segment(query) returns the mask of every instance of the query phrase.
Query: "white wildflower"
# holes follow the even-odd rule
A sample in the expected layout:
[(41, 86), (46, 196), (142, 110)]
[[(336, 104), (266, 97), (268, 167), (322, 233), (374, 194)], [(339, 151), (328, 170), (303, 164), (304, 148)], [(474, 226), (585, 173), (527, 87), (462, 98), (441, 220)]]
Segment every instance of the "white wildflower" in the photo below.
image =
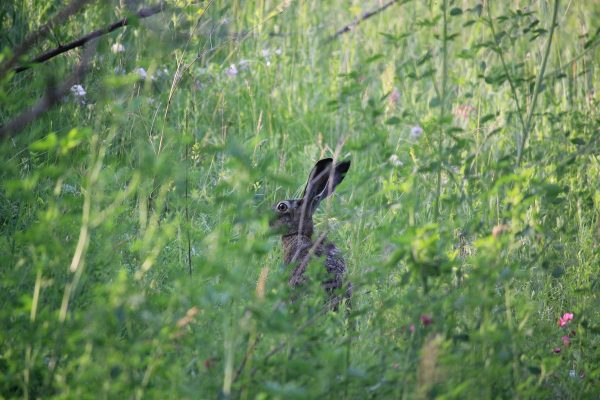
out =
[(228, 67), (226, 71), (226, 75), (230, 77), (234, 77), (238, 74), (238, 70), (235, 64), (231, 64), (230, 67)]
[(572, 369), (570, 370), (569, 371), (569, 375), (571, 378), (575, 378), (576, 376), (576, 371)]
[(147, 77), (147, 73), (145, 69), (141, 67), (134, 69), (134, 72), (138, 74), (142, 80), (145, 80)]
[(86, 92), (82, 85), (78, 84), (71, 86), (70, 90), (72, 94), (76, 96), (77, 97), (84, 97), (86, 94)]
[(159, 78), (165, 77), (169, 75), (169, 71), (166, 67), (162, 69), (159, 68), (156, 72), (156, 76)]
[(275, 53), (277, 56), (281, 56), (282, 54), (282, 50), (281, 48), (277, 48), (275, 51)]
[(263, 49), (262, 51), (261, 49), (261, 54), (264, 58), (268, 58), (270, 54), (270, 50), (268, 49)]
[(397, 167), (401, 167), (404, 165), (402, 161), (399, 158), (397, 154), (392, 154), (389, 159), (389, 161), (393, 166)]
[(410, 136), (411, 140), (418, 140), (421, 136), (423, 133), (423, 129), (418, 125), (411, 127), (411, 132)]
[(114, 43), (111, 47), (112, 54), (113, 53), (115, 54), (120, 53), (125, 51), (125, 50), (124, 46), (120, 43)]

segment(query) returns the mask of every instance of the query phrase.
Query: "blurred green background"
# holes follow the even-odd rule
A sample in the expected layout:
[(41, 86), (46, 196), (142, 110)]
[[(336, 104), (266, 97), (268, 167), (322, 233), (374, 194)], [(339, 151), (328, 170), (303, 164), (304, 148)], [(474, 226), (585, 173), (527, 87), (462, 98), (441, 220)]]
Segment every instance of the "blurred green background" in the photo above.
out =
[[(600, 216), (600, 122), (598, 82), (600, 2), (592, 1), (398, 1), (363, 21), (364, 14), (386, 5), (385, 1), (187, 1), (167, 0), (163, 11), (146, 19), (133, 14), (157, 1), (89, 1), (28, 46), (16, 65), (128, 16), (129, 25), (17, 74), (10, 68), (0, 76), (0, 124), (7, 125), (46, 96), (49, 87), (71, 82), (55, 105), (18, 131), (11, 131), (0, 141), (0, 398), (56, 398), (431, 399), (598, 398), (600, 394)], [(279, 200), (300, 194), (314, 161), (334, 154), (353, 161), (346, 179), (315, 215), (317, 231), (326, 232), (344, 253), (355, 290), (352, 313), (323, 312), (324, 295), (318, 282), (319, 262), (308, 268), (312, 280), (300, 301), (292, 305), (278, 237), (268, 229), (269, 208)], [(6, 65), (19, 45), (67, 6), (60, 0), (5, 1), (0, 5), (0, 66)], [(86, 74), (68, 82), (80, 62), (88, 66)], [(335, 32), (354, 21), (361, 22), (335, 37)]]

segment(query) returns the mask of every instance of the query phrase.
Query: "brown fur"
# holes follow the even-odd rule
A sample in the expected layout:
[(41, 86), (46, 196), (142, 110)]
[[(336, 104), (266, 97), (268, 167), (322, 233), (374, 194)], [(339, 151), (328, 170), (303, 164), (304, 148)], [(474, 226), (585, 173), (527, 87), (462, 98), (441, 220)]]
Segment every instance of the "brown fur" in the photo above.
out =
[[(321, 283), (329, 296), (328, 301), (333, 309), (337, 309), (341, 301), (345, 299), (348, 305), (352, 294), (352, 286), (349, 282), (345, 283), (346, 265), (341, 253), (334, 244), (326, 240), (325, 235), (320, 235), (313, 243), (313, 226), (312, 215), (321, 200), (331, 194), (337, 185), (343, 180), (344, 176), (350, 165), (349, 161), (333, 166), (333, 162), (330, 158), (318, 162), (310, 175), (302, 199), (284, 200), (275, 206), (276, 219), (271, 224), (281, 229), (284, 261), (288, 265), (293, 266), (288, 283), (291, 287), (300, 287), (306, 280), (305, 272), (312, 258), (322, 258), (329, 277)], [(344, 293), (340, 295), (341, 289), (346, 286)]]

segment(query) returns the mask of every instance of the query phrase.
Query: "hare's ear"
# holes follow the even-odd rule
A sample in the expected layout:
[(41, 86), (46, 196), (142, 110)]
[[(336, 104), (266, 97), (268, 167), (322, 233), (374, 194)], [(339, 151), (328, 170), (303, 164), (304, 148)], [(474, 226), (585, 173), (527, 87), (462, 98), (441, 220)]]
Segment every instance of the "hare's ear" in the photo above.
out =
[(324, 199), (333, 193), (335, 189), (344, 179), (346, 174), (350, 167), (351, 161), (347, 160), (342, 162), (335, 165), (333, 173), (330, 173), (326, 186), (322, 192), (319, 195), (320, 200)]
[(327, 158), (318, 161), (313, 168), (308, 178), (306, 186), (303, 193), (302, 198), (311, 202), (315, 197), (321, 193), (326, 186), (330, 173), (330, 168), (333, 163), (333, 159)]
[(320, 201), (333, 193), (337, 185), (341, 183), (350, 167), (350, 161), (345, 161), (337, 164), (333, 168), (333, 160), (330, 158), (319, 160), (311, 172), (305, 189), (303, 194), (303, 198), (313, 204), (313, 210), (318, 205)]

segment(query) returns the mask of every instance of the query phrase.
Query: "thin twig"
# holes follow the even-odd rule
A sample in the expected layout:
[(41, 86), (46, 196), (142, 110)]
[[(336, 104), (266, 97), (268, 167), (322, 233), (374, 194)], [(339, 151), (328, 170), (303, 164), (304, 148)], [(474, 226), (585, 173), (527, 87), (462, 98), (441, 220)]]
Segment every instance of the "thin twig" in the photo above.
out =
[[(190, 277), (192, 276), (192, 261), (191, 238), (190, 228), (191, 224), (190, 222), (189, 207), (189, 148), (190, 146), (189, 141), (186, 140), (185, 147), (185, 215), (186, 225), (187, 254), (188, 270)], [(187, 110), (185, 116), (185, 132), (188, 133), (188, 122), (189, 116)]]
[(489, 21), (489, 24), (494, 41), (495, 46), (494, 50), (496, 51), (499, 56), (502, 66), (510, 87), (511, 91), (517, 110), (517, 115), (519, 120), (521, 124), (521, 128), (525, 131), (525, 122), (523, 118), (523, 113), (520, 105), (517, 91), (514, 82), (508, 69), (508, 67), (505, 61), (504, 54), (500, 46), (500, 43), (496, 41), (496, 33), (492, 15), (491, 12), (490, 2), (488, 0), (487, 5)]
[(72, 73), (58, 86), (48, 86), (45, 96), (34, 106), (30, 109), (24, 112), (6, 124), (0, 127), (0, 139), (5, 139), (16, 135), (27, 125), (36, 119), (50, 108), (69, 92), (71, 87), (81, 81), (85, 73), (92, 52), (96, 50), (94, 45), (92, 49), (86, 50), (81, 62), (77, 65)]
[[(166, 104), (165, 111), (163, 116), (163, 120), (161, 132), (159, 142), (158, 150), (156, 154), (160, 155), (163, 145), (164, 134), (166, 125), (166, 121), (170, 108), (175, 91), (180, 80), (182, 79), (183, 75), (182, 68), (185, 64), (183, 55), (181, 59), (182, 60), (178, 61), (176, 71), (174, 75)], [(186, 53), (190, 43), (203, 18), (207, 11), (212, 5), (214, 0), (211, 0), (200, 16), (198, 17), (190, 35), (185, 45), (183, 50), (183, 54)]]
[[(175, 91), (179, 82), (183, 77), (183, 73), (182, 68), (185, 64), (182, 55), (181, 60), (177, 60), (177, 67), (171, 83), (168, 97), (165, 105), (165, 109), (162, 120), (162, 124), (158, 147), (156, 153), (157, 157), (162, 151), (167, 118)], [(209, 4), (205, 8), (201, 15), (198, 17), (190, 35), (183, 49), (183, 55), (187, 52), (190, 43), (203, 18), (207, 11), (213, 4), (214, 0), (210, 0)], [(148, 203), (152, 205), (156, 193), (156, 189), (158, 188), (156, 175), (154, 177), (152, 183), (152, 190), (148, 198)]]
[[(45, 62), (61, 54), (84, 45), (88, 42), (94, 39), (112, 32), (131, 23), (131, 17), (126, 17), (105, 27), (92, 32), (78, 39), (57, 47), (38, 56), (30, 61), (26, 64), (15, 69), (16, 74), (22, 72), (31, 68), (31, 65)], [(148, 8), (144, 8), (133, 14), (140, 19), (147, 18), (165, 10), (164, 2)]]
[(249, 358), (253, 352), (260, 341), (261, 337), (255, 337), (254, 339), (250, 338), (251, 342), (249, 342), (247, 351), (245, 353), (241, 363), (236, 372), (236, 374), (233, 379), (233, 382), (236, 382), (238, 380), (242, 373)]
[[(310, 318), (302, 325), (291, 334), (293, 335), (297, 335), (299, 334), (313, 323), (320, 317), (328, 311), (330, 306), (327, 302), (317, 313)], [(263, 364), (267, 362), (272, 356), (276, 354), (284, 348), (287, 344), (289, 340), (283, 340), (273, 349), (266, 354), (262, 360)], [(258, 367), (254, 367), (251, 372), (251, 376), (254, 376), (258, 371)]]
[(20, 57), (29, 51), (32, 46), (47, 35), (54, 27), (68, 19), (72, 15), (79, 11), (89, 0), (75, 0), (60, 11), (53, 17), (48, 22), (26, 38), (17, 48), (13, 49), (12, 57), (0, 65), (0, 77), (4, 77), (7, 72), (19, 61)]
[(544, 76), (545, 71), (550, 52), (553, 35), (555, 30), (560, 0), (555, 0), (551, 25), (549, 29), (549, 35), (541, 67), (535, 83), (532, 101), (527, 117), (525, 128), (521, 141), (518, 146), (517, 151), (517, 156), (516, 167), (519, 167), (521, 163), (524, 149), (532, 126), (532, 122), (537, 102), (538, 97)]
[(447, 35), (448, 31), (447, 12), (448, 5), (447, 0), (444, 0), (442, 14), (443, 19), (442, 24), (442, 75), (440, 105), (440, 119), (438, 143), (438, 151), (439, 163), (437, 169), (436, 197), (435, 202), (435, 220), (438, 220), (440, 214), (442, 170), (443, 164), (443, 147), (445, 133), (444, 124), (446, 109), (447, 85), (448, 67), (447, 69), (448, 53), (447, 49), (448, 45)]
[(391, 0), (378, 8), (364, 13), (362, 16), (355, 18), (355, 20), (336, 31), (334, 34), (329, 37), (327, 41), (331, 41), (335, 39), (339, 36), (350, 31), (358, 25), (363, 21), (372, 17), (380, 13), (389, 7), (398, 2), (398, 0)]
[[(600, 40), (593, 43), (587, 48), (569, 60), (565, 62), (562, 63), (563, 65), (568, 66), (584, 57), (589, 52), (594, 49), (600, 44)], [(559, 67), (546, 74), (546, 77), (543, 79), (547, 79), (564, 71), (564, 67)]]
[[(304, 330), (317, 321), (317, 319), (326, 314), (331, 308), (331, 302), (327, 301), (321, 309), (310, 318), (303, 324), (299, 327), (291, 334), (292, 336), (300, 334)], [(290, 340), (282, 340), (279, 344), (265, 355), (262, 360), (262, 364), (266, 363), (269, 359), (283, 349), (287, 344)], [(375, 290), (368, 290), (361, 293), (357, 294), (353, 297), (359, 297), (363, 295), (367, 295), (373, 292)], [(251, 370), (251, 376), (254, 376), (258, 371), (258, 365)], [(352, 332), (354, 332), (354, 326), (353, 328)]]

